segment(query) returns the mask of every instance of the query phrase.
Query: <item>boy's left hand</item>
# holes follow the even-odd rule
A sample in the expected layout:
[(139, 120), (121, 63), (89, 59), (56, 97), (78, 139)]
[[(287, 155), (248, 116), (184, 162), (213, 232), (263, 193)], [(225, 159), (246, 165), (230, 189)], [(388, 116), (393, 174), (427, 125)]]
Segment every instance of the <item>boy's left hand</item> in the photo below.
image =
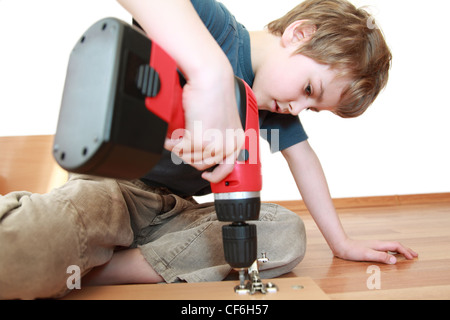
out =
[(392, 241), (364, 240), (355, 240), (347, 238), (341, 246), (341, 248), (338, 253), (334, 253), (338, 257), (346, 260), (361, 261), (368, 261), (389, 264), (394, 264), (398, 261), (394, 255), (395, 253), (402, 254), (406, 259), (411, 260), (418, 257), (418, 253), (398, 242)]

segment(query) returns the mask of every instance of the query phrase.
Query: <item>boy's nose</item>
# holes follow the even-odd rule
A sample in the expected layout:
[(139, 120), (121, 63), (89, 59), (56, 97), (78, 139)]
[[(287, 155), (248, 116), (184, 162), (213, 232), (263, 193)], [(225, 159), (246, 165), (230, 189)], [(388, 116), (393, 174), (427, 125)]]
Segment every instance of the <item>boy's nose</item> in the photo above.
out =
[(302, 111), (307, 108), (307, 105), (303, 103), (299, 102), (292, 102), (288, 104), (289, 109), (289, 113), (290, 113), (295, 116), (296, 116)]

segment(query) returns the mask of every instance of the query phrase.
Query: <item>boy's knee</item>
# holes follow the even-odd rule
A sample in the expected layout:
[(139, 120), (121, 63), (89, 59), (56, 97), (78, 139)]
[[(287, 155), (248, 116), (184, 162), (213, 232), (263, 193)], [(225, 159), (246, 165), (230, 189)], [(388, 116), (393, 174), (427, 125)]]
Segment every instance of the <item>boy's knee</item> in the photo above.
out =
[(65, 258), (64, 253), (60, 252), (55, 256), (45, 255), (45, 252), (51, 251), (51, 246), (43, 242), (37, 244), (38, 239), (23, 233), (7, 231), (0, 227), (0, 299), (26, 299), (49, 298), (61, 296), (67, 289), (66, 280), (70, 275), (63, 266)]
[[(276, 277), (285, 273), (289, 272), (303, 260), (306, 252), (306, 233), (304, 224), (301, 218), (293, 212), (281, 206), (274, 204), (264, 204), (262, 211), (261, 223), (258, 227), (258, 247), (260, 251), (266, 253), (269, 263), (261, 265), (262, 274), (267, 278)], [(265, 223), (266, 220), (270, 223)]]
[[(34, 196), (30, 194), (10, 194), (1, 199), (0, 207), (9, 203), (8, 211), (4, 210), (0, 221), (0, 299), (27, 299), (55, 297), (66, 291), (67, 267), (74, 259), (74, 250), (80, 256), (80, 244), (77, 240), (77, 235), (74, 230), (72, 220), (63, 214), (55, 212), (43, 214), (48, 208), (35, 205)], [(70, 243), (72, 250), (63, 247), (60, 243)]]

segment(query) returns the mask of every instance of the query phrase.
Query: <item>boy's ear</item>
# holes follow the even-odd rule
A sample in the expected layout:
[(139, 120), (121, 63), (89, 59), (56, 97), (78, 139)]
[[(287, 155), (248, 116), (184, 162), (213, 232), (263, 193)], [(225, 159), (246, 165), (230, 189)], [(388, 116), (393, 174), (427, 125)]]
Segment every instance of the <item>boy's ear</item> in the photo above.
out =
[(301, 44), (309, 41), (316, 31), (317, 30), (316, 26), (305, 23), (308, 20), (297, 20), (290, 24), (285, 30), (283, 34), (281, 39), (284, 46), (294, 45), (297, 47)]

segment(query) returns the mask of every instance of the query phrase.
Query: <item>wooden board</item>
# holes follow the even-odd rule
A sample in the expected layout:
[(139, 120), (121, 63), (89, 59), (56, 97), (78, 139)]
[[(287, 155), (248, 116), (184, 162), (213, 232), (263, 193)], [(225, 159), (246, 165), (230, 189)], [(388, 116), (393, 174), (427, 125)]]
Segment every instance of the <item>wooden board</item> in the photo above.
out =
[(265, 283), (272, 282), (278, 286), (278, 292), (265, 294), (257, 293), (253, 295), (241, 295), (234, 292), (234, 288), (238, 283), (238, 281), (207, 282), (195, 283), (156, 284), (138, 285), (95, 286), (89, 287), (84, 287), (79, 290), (73, 290), (70, 294), (63, 298), (63, 300), (329, 300), (328, 296), (323, 292), (311, 278), (305, 277), (297, 277), (293, 278), (280, 278), (262, 281)]

